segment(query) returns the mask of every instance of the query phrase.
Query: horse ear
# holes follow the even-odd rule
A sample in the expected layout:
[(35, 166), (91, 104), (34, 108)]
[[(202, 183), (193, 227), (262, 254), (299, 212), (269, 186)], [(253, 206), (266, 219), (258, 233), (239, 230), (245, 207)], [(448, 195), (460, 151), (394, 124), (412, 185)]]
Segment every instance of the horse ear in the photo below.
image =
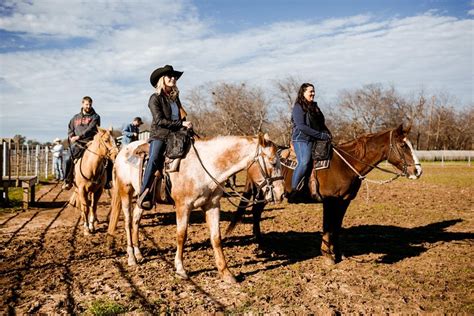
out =
[(271, 141), (270, 137), (268, 133), (265, 133), (264, 135), (264, 139), (267, 141)]
[(410, 130), (411, 130), (412, 124), (413, 123), (409, 122), (408, 127), (407, 125), (404, 129), (403, 127), (403, 133), (405, 136), (409, 134)]
[(264, 134), (260, 133), (258, 133), (258, 141), (260, 146), (265, 147), (266, 147), (266, 142), (267, 142)]

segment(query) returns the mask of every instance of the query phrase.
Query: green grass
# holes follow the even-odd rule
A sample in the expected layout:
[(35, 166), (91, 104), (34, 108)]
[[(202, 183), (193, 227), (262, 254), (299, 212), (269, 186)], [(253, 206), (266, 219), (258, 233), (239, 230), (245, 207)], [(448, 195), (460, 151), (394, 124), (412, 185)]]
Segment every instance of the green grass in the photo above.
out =
[(89, 307), (85, 313), (85, 315), (105, 316), (109, 316), (116, 315), (127, 312), (127, 309), (123, 306), (115, 302), (108, 299), (98, 299), (92, 302), (91, 302)]
[(16, 211), (22, 209), (22, 202), (23, 192), (22, 188), (9, 188), (8, 193), (9, 201), (9, 205), (6, 207), (2, 207), (0, 208), (0, 212), (9, 212)]

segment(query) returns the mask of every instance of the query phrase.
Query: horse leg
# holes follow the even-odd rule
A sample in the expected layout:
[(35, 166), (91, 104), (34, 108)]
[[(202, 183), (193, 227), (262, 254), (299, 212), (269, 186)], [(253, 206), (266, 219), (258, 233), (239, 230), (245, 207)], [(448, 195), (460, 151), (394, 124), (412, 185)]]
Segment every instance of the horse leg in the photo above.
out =
[(99, 189), (99, 190), (93, 193), (92, 196), (91, 207), (89, 211), (89, 219), (88, 224), (90, 232), (93, 233), (95, 232), (95, 226), (97, 221), (97, 217), (96, 213), (98, 202), (100, 198), (102, 193), (102, 189)]
[(79, 187), (77, 196), (79, 199), (79, 205), (81, 212), (81, 217), (83, 222), (84, 230), (84, 235), (86, 236), (90, 235), (90, 233), (88, 225), (88, 216), (90, 201), (88, 195), (83, 186)]
[(260, 225), (261, 217), (262, 212), (266, 204), (264, 203), (258, 203), (253, 206), (252, 210), (253, 216), (253, 235), (255, 236), (257, 244), (260, 246), (262, 245), (263, 241), (261, 233)]
[(184, 268), (183, 263), (183, 254), (184, 246), (187, 236), (187, 231), (189, 219), (190, 210), (182, 206), (177, 208), (176, 214), (177, 230), (177, 247), (175, 259), (175, 267), (177, 276), (178, 276), (184, 279), (188, 279), (189, 278)]
[(139, 248), (139, 225), (143, 211), (143, 209), (142, 209), (136, 205), (133, 211), (132, 228), (132, 240), (133, 252), (137, 262), (142, 262), (144, 258), (143, 257)]
[(137, 264), (132, 245), (131, 222), (130, 216), (131, 216), (130, 204), (131, 201), (129, 195), (126, 195), (121, 197), (122, 203), (122, 209), (124, 216), (124, 225), (127, 241), (128, 266), (133, 266)]
[(220, 275), (225, 282), (230, 283), (236, 283), (235, 278), (228, 268), (227, 265), (222, 248), (221, 241), (220, 229), (219, 224), (219, 219), (220, 211), (219, 204), (212, 206), (206, 210), (206, 221), (210, 230), (210, 235), (211, 243), (213, 247), (215, 256), (216, 265)]
[(323, 232), (321, 248), (321, 252), (325, 259), (326, 263), (331, 264), (335, 264), (341, 260), (341, 255), (339, 243), (339, 237), (343, 219), (344, 216), (350, 201), (344, 201), (340, 199), (327, 199), (323, 201)]
[(333, 240), (335, 259), (335, 263), (340, 262), (342, 258), (342, 254), (340, 242), (340, 236), (342, 229), (343, 218), (344, 218), (347, 209), (351, 201), (349, 200), (344, 200), (340, 199), (336, 201), (337, 207), (337, 211), (335, 215), (334, 222), (334, 231)]

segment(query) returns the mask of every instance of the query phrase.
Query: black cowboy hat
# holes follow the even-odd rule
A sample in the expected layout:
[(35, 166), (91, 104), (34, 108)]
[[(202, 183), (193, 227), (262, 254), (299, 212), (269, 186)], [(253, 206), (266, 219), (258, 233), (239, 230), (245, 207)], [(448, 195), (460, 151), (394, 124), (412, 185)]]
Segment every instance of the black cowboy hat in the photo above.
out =
[(179, 71), (175, 71), (171, 65), (167, 65), (165, 66), (157, 69), (153, 71), (150, 77), (150, 82), (153, 87), (155, 87), (158, 81), (161, 77), (165, 75), (169, 75), (173, 76), (178, 80), (183, 73)]

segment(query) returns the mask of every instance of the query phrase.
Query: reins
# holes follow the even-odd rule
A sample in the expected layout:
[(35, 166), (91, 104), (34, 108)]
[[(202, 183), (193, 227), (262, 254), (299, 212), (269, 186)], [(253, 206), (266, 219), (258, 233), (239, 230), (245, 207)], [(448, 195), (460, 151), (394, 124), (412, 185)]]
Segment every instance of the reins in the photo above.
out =
[[(105, 163), (101, 173), (97, 178), (99, 179), (103, 176), (106, 171), (107, 165), (108, 165), (110, 156), (111, 148), (108, 147), (102, 139), (102, 136), (99, 141), (99, 146), (103, 144), (106, 149), (107, 153), (104, 155), (97, 153), (89, 149), (88, 146), (85, 146), (79, 143), (78, 142), (77, 146), (82, 148), (87, 151), (101, 158), (101, 162), (105, 160)], [(98, 182), (93, 181), (93, 177), (89, 178), (84, 175), (82, 167), (83, 157), (80, 158), (79, 166), (79, 170), (82, 177), (88, 181), (90, 181), (97, 184)]]
[[(332, 147), (334, 151), (348, 166), (358, 177), (361, 180), (365, 180), (368, 182), (378, 184), (384, 184), (389, 183), (393, 181), (402, 176), (405, 176), (408, 165), (406, 162), (406, 160), (397, 150), (398, 154), (403, 161), (403, 172), (401, 173), (395, 172), (366, 162), (362, 160), (335, 146)], [(366, 175), (362, 175), (343, 157), (339, 151), (350, 157), (358, 162), (370, 167), (380, 170), (384, 172), (389, 173), (394, 175), (393, 177), (387, 180), (374, 180), (368, 179)], [(387, 161), (390, 157), (390, 154), (393, 148), (392, 141), (392, 131), (390, 131), (389, 140), (390, 138), (390, 145), (389, 152), (387, 156)]]
[[(225, 193), (226, 193), (224, 197), (235, 207), (241, 207), (236, 204), (231, 200), (230, 201), (229, 193), (227, 193), (225, 188), (208, 170), (204, 165), (202, 160), (194, 144), (194, 140), (192, 140), (191, 144), (201, 165), (203, 169), (206, 173), (212, 180), (217, 186), (219, 188)], [(260, 163), (258, 163), (260, 170), (262, 174), (265, 179), (262, 184), (258, 186), (259, 189), (263, 188), (263, 186), (267, 185), (271, 186), (274, 181), (283, 179), (283, 176), (277, 177), (268, 177), (268, 173), (264, 170)], [(267, 200), (251, 200), (245, 197), (235, 190), (231, 188), (231, 192), (236, 196), (240, 198), (240, 200), (245, 202), (249, 204), (244, 208), (248, 208), (256, 204), (261, 203), (267, 203)], [(247, 166), (247, 170), (255, 161), (259, 161), (259, 149), (261, 145), (257, 144), (257, 148), (255, 156), (251, 163)], [(273, 188), (268, 188), (271, 189), (273, 193)]]

